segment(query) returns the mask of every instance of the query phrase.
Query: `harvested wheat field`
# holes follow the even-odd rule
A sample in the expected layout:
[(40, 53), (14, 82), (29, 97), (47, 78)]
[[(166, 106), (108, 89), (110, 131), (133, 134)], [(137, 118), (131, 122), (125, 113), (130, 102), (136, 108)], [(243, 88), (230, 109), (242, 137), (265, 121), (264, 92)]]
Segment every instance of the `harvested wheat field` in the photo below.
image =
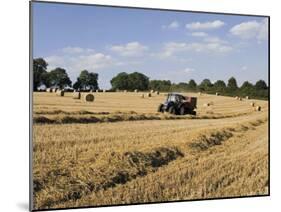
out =
[[(35, 93), (33, 97), (33, 171), (34, 193), (34, 209), (58, 208), (153, 202), (165, 201), (247, 196), (268, 194), (268, 101), (243, 99), (239, 101), (232, 97), (201, 94), (186, 94), (198, 97), (196, 116), (187, 115), (181, 116), (157, 113), (157, 106), (165, 100), (165, 94), (152, 94), (151, 98), (145, 94), (143, 99), (140, 92), (94, 93), (95, 98), (93, 102), (87, 102), (82, 99), (73, 99), (73, 94), (66, 92), (63, 97), (47, 92)], [(261, 111), (256, 111), (254, 106), (250, 106), (252, 102), (261, 107)]]

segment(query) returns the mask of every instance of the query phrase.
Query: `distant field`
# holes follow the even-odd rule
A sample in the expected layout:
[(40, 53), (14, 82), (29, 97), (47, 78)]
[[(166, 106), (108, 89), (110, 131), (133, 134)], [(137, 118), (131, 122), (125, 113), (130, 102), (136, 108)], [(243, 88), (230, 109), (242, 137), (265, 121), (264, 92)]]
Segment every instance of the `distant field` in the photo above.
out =
[[(115, 93), (92, 93), (95, 95), (95, 99), (94, 103), (85, 102), (83, 99), (77, 100), (72, 99), (72, 93), (66, 93), (64, 97), (57, 96), (53, 93), (34, 93), (34, 110), (35, 116), (43, 115), (47, 116), (68, 115), (76, 116), (87, 115), (106, 115), (106, 113), (114, 114), (119, 113), (131, 114), (135, 113), (140, 114), (156, 114), (158, 105), (164, 101), (166, 97), (163, 93), (159, 95), (153, 94), (151, 98), (147, 97), (145, 92), (145, 98), (141, 98), (142, 93), (137, 93), (131, 92), (125, 93), (117, 92)], [(242, 101), (235, 100), (233, 97), (227, 97), (210, 95), (204, 94), (200, 96), (196, 93), (183, 93), (186, 95), (198, 97), (197, 110), (197, 114), (200, 116), (207, 116), (211, 118), (215, 116), (223, 117), (224, 116), (232, 116), (253, 113), (253, 107), (249, 104), (252, 102), (262, 107), (262, 111), (266, 112), (268, 109), (267, 101), (246, 99)], [(210, 107), (203, 107), (204, 103), (211, 103)]]
[[(136, 203), (190, 199), (253, 195), (263, 195), (268, 194), (268, 101), (245, 99), (239, 101), (231, 97), (227, 97), (210, 95), (186, 94), (198, 97), (197, 116), (177, 116), (157, 113), (157, 107), (166, 97), (162, 94), (158, 95), (154, 94), (150, 97), (140, 98), (141, 93), (93, 93), (96, 100), (92, 103), (87, 103), (82, 100), (74, 100), (71, 93), (67, 93), (64, 97), (57, 96), (53, 93), (33, 93), (34, 106), (33, 147), (34, 209), (47, 208), (74, 207), (80, 206)], [(261, 106), (262, 111), (254, 111), (251, 102)], [(204, 103), (211, 103), (211, 106), (205, 107)]]

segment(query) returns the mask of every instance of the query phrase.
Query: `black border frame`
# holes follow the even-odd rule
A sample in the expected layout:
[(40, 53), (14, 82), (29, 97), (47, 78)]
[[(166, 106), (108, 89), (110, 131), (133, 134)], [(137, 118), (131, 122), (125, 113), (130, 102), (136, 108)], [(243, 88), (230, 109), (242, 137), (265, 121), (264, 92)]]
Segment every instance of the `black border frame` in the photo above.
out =
[[(29, 90), (29, 143), (29, 211), (43, 211), (66, 210), (75, 209), (98, 208), (106, 207), (125, 206), (131, 206), (152, 204), (167, 203), (192, 202), (198, 201), (215, 200), (234, 199), (260, 197), (269, 197), (270, 195), (270, 155), (270, 15), (262, 15), (244, 14), (234, 13), (218, 12), (198, 11), (186, 10), (172, 9), (154, 8), (142, 7), (128, 6), (108, 5), (85, 3), (61, 2), (54, 1), (30, 0), (29, 3)], [(262, 17), (268, 19), (268, 194), (258, 195), (235, 196), (221, 197), (198, 199), (176, 200), (166, 201), (147, 202), (141, 203), (123, 204), (101, 205), (94, 205), (74, 207), (62, 208), (38, 209), (33, 209), (33, 174), (32, 172), (33, 168), (32, 164), (33, 156), (32, 140), (33, 130), (32, 132), (33, 124), (33, 118), (32, 120), (33, 112), (33, 10), (32, 3), (37, 3), (53, 4), (74, 5), (86, 6), (107, 7), (114, 8), (133, 9), (152, 10), (163, 11), (178, 12), (201, 13), (205, 14), (228, 15), (246, 16), (253, 17)]]

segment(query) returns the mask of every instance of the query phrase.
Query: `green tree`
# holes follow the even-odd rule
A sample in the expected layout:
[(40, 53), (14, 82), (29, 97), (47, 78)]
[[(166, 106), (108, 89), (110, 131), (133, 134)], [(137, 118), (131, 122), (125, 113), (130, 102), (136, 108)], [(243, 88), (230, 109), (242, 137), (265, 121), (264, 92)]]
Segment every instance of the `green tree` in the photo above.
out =
[(246, 81), (245, 81), (240, 88), (242, 90), (246, 90), (254, 88), (253, 87), (253, 86), (250, 82)]
[(267, 89), (267, 85), (265, 81), (264, 80), (260, 80), (256, 82), (255, 87), (257, 90), (263, 90)]
[(212, 84), (210, 80), (209, 79), (205, 79), (200, 83), (199, 88), (199, 89), (203, 91), (207, 91), (211, 89), (213, 85)]
[(141, 73), (135, 72), (128, 75), (128, 85), (127, 89), (130, 90), (138, 89), (139, 90), (147, 90), (148, 88), (149, 82), (149, 78), (143, 74)]
[(118, 89), (123, 90), (128, 89), (128, 74), (124, 72), (122, 72), (120, 73), (116, 76), (112, 78), (110, 82), (111, 82), (112, 88), (114, 90)]
[(73, 85), (73, 88), (77, 90), (77, 89), (81, 89), (82, 88), (81, 83), (79, 77), (78, 77), (76, 81)]
[(171, 87), (171, 81), (169, 80), (150, 80), (149, 83), (149, 89), (161, 91), (169, 91)]
[(254, 87), (255, 89), (254, 88), (255, 92), (255, 96), (263, 99), (268, 99), (269, 95), (269, 90), (267, 85), (265, 81), (263, 80), (258, 80), (255, 85)]
[(43, 84), (43, 75), (46, 74), (47, 67), (48, 65), (46, 61), (42, 58), (35, 58), (37, 59), (33, 59), (33, 90), (36, 91), (38, 87), (42, 84)]
[(237, 90), (238, 88), (236, 79), (233, 77), (231, 77), (228, 81), (227, 88), (228, 88), (230, 92)]
[(172, 83), (172, 85), (170, 87), (170, 91), (184, 92), (185, 91), (189, 90), (188, 83), (182, 82), (178, 82), (180, 83)]
[(88, 70), (83, 70), (82, 72), (81, 70), (79, 77), (78, 77), (76, 82), (75, 83), (75, 89), (81, 88), (85, 90), (88, 89), (98, 89), (98, 74), (96, 73), (86, 71)]
[(243, 96), (248, 96), (255, 97), (256, 95), (256, 94), (253, 84), (249, 83), (251, 82), (245, 81), (239, 89), (239, 94)]
[(188, 83), (188, 85), (189, 89), (194, 90), (196, 90), (197, 86), (196, 82), (194, 81), (196, 80), (191, 79)]
[(68, 75), (65, 69), (61, 68), (57, 67), (59, 68), (57, 68), (53, 70), (48, 73), (48, 81), (49, 81), (51, 86), (56, 86), (62, 89), (63, 88), (67, 86), (71, 86), (72, 83), (68, 76)]
[(143, 74), (138, 72), (134, 72), (130, 74), (124, 73), (126, 72), (121, 72), (116, 76), (112, 78), (110, 82), (111, 82), (112, 88), (114, 90), (118, 89), (123, 90), (132, 90), (136, 89), (141, 90), (147, 90), (149, 85), (149, 78)]
[(220, 92), (224, 92), (226, 89), (226, 85), (224, 81), (222, 80), (217, 80), (214, 84), (214, 86), (213, 86), (215, 90), (216, 91)]
[(46, 87), (50, 87), (52, 85), (51, 82), (50, 76), (49, 72), (44, 72), (41, 77), (42, 81), (42, 82)]

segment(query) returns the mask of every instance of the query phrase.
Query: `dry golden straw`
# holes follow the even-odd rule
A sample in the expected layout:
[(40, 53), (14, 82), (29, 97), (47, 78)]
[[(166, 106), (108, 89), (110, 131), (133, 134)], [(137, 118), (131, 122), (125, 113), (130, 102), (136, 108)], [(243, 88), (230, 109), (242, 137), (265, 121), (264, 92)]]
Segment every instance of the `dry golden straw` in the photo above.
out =
[(84, 97), (84, 100), (87, 102), (93, 102), (94, 100), (95, 99), (93, 94), (88, 93), (88, 95), (87, 93)]

